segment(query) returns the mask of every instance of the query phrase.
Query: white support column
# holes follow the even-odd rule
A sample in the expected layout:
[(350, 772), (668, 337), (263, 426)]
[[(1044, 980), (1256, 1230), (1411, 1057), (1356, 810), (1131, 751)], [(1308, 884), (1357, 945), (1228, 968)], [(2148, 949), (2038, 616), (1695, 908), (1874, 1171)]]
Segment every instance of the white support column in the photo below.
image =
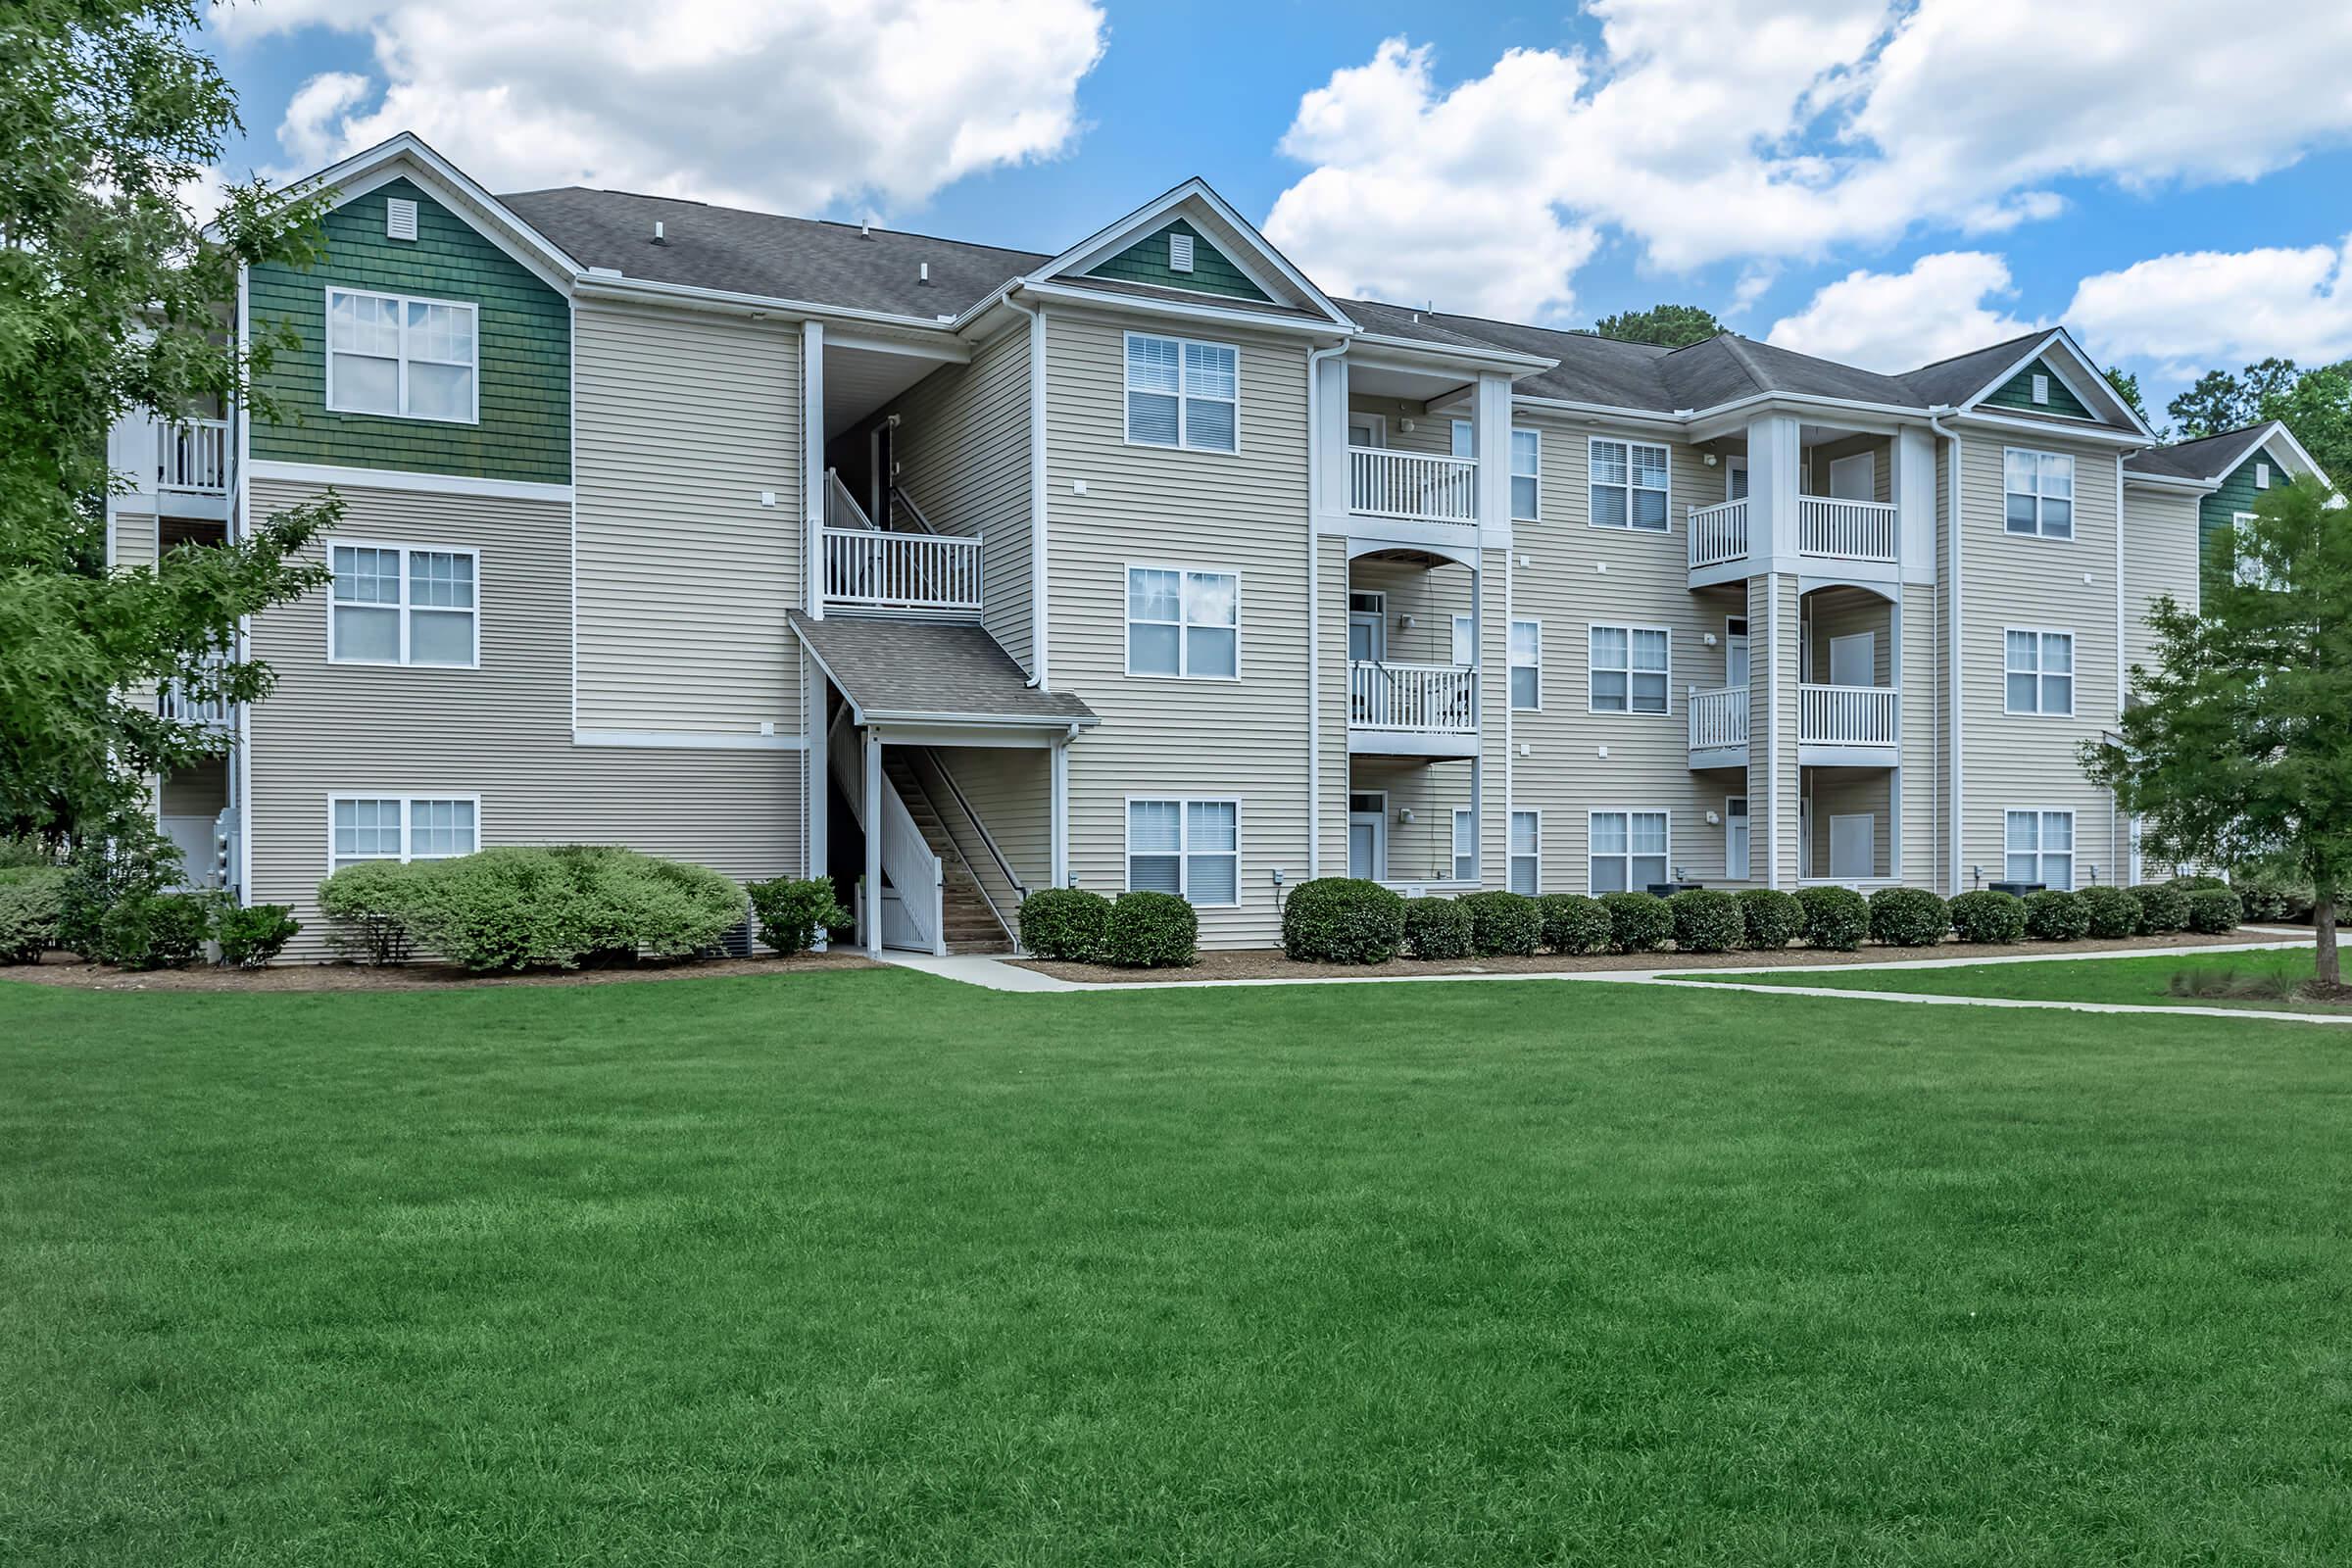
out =
[(1478, 464), (1475, 491), (1480, 543), (1487, 548), (1509, 548), (1511, 537), (1509, 450), (1512, 410), (1511, 380), (1500, 373), (1482, 373), (1477, 383), (1473, 400), (1473, 447)]
[(1347, 355), (1341, 354), (1314, 362), (1315, 424), (1311, 433), (1310, 460), (1314, 466), (1311, 505), (1318, 530), (1327, 522), (1337, 525), (1351, 512), (1351, 484), (1348, 439), (1348, 423), (1350, 377)]
[(1799, 421), (1788, 415), (1767, 415), (1751, 421), (1747, 430), (1748, 528), (1751, 568), (1794, 571), (1799, 538), (1797, 510), (1802, 456)]
[(1896, 509), (1901, 582), (1929, 584), (1936, 582), (1936, 491), (1935, 438), (1930, 430), (1908, 426), (1897, 433), (1892, 450), (1891, 495)]
[(1909, 716), (1903, 712), (1905, 634), (1902, 592), (1899, 586), (1889, 608), (1889, 660), (1890, 681), (1896, 693), (1897, 731), (1896, 765), (1889, 773), (1888, 794), (1889, 875), (1899, 884), (1906, 881), (1903, 859), (1904, 830), (1904, 770), (1901, 764), (1909, 733)]
[(801, 659), (804, 700), (803, 732), (806, 742), (805, 842), (807, 860), (803, 876), (812, 878), (829, 875), (829, 813), (830, 780), (826, 720), (828, 680), (803, 647)]
[(1056, 887), (1070, 886), (1068, 812), (1068, 746), (1071, 738), (1066, 735), (1055, 740), (1051, 749), (1050, 824), (1051, 885)]
[(882, 848), (881, 798), (882, 786), (881, 736), (878, 728), (870, 725), (863, 732), (863, 764), (861, 778), (863, 801), (865, 861), (864, 885), (865, 944), (868, 956), (879, 960), (882, 951)]
[(802, 439), (803, 457), (802, 488), (804, 518), (803, 610), (813, 618), (822, 618), (824, 608), (824, 564), (822, 537), (825, 498), (823, 323), (813, 320), (802, 323), (803, 378)]

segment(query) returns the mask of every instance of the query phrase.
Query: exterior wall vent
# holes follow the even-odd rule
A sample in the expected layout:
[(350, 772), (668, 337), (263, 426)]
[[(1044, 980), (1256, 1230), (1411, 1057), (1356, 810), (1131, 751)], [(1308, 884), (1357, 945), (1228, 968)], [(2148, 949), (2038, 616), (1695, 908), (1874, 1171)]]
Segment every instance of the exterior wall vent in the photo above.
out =
[(2050, 377), (2045, 374), (2034, 374), (2032, 379), (2032, 400), (2034, 404), (2045, 406), (2050, 402)]
[(413, 200), (398, 198), (388, 198), (386, 208), (386, 233), (388, 239), (415, 242), (417, 238), (417, 204)]
[(1169, 236), (1169, 268), (1173, 272), (1188, 273), (1194, 270), (1194, 241), (1193, 236), (1179, 232), (1172, 232)]

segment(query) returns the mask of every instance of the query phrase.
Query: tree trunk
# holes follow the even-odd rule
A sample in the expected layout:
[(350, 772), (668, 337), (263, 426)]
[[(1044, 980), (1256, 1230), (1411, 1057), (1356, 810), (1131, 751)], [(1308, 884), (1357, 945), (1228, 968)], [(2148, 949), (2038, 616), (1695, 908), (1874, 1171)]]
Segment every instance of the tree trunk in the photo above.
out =
[(2329, 990), (2340, 987), (2341, 979), (2337, 940), (2337, 909), (2334, 896), (2321, 898), (2315, 905), (2314, 916), (2317, 935), (2317, 978), (2322, 988)]

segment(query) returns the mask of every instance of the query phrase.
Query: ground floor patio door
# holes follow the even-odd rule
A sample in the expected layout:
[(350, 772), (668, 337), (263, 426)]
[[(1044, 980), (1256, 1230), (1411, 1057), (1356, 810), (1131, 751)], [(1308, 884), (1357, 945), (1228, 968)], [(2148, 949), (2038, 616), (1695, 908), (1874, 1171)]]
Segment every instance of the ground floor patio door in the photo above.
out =
[(1350, 808), (1348, 822), (1348, 877), (1384, 881), (1387, 875), (1386, 795), (1382, 793), (1355, 793), (1350, 795)]

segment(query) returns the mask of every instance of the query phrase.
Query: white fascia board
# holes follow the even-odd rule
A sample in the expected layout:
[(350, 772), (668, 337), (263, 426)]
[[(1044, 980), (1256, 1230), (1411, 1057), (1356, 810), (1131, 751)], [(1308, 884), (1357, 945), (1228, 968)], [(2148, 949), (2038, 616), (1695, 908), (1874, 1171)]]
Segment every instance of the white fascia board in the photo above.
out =
[(1309, 336), (1318, 339), (1355, 336), (1357, 330), (1352, 323), (1281, 317), (1178, 301), (1103, 292), (1077, 286), (1027, 279), (1015, 281), (1019, 292), (1054, 302), (1102, 310), (1214, 322), (1235, 329)]
[(861, 323), (880, 329), (897, 329), (921, 337), (954, 337), (955, 325), (938, 319), (636, 278), (600, 272), (582, 276), (575, 287), (580, 298), (617, 303), (662, 303), (721, 314)]
[(574, 486), (568, 483), (509, 480), (476, 476), (271, 460), (251, 460), (242, 466), (251, 478), (347, 488), (372, 488), (412, 492), (566, 503), (574, 500)]
[(1980, 409), (1973, 409), (1949, 416), (1952, 423), (1989, 428), (2010, 433), (2030, 433), (2049, 439), (2084, 442), (2142, 451), (2152, 445), (2148, 438), (2137, 433), (2085, 423), (2067, 423), (1988, 413)]
[(2126, 487), (2179, 492), (2186, 496), (2197, 497), (2212, 493), (2220, 488), (2220, 481), (2135, 472), (2127, 466), (2124, 476)]
[(1469, 368), (1508, 371), (1519, 377), (1556, 368), (1558, 361), (1507, 350), (1453, 346), (1358, 330), (1351, 341), (1348, 356), (1351, 364), (1410, 370)]
[[(2258, 440), (2230, 470), (2242, 466), (2245, 460), (2275, 441), (2283, 445), (2301, 469), (2332, 487), (2334, 482), (2282, 421), (2272, 420)], [(2217, 485), (2225, 475), (2217, 477)]]
[(2076, 365), (2090, 385), (2088, 391), (2064, 374), (2059, 377), (2086, 407), (2103, 401), (2113, 415), (2125, 419), (2141, 439), (2138, 444), (2151, 445), (2157, 442), (2155, 431), (2115, 393), (2088, 356), (2063, 326), (2051, 329), (2029, 351), (1975, 393), (1960, 402), (1959, 407), (1966, 414), (2054, 349), (2063, 351)]

